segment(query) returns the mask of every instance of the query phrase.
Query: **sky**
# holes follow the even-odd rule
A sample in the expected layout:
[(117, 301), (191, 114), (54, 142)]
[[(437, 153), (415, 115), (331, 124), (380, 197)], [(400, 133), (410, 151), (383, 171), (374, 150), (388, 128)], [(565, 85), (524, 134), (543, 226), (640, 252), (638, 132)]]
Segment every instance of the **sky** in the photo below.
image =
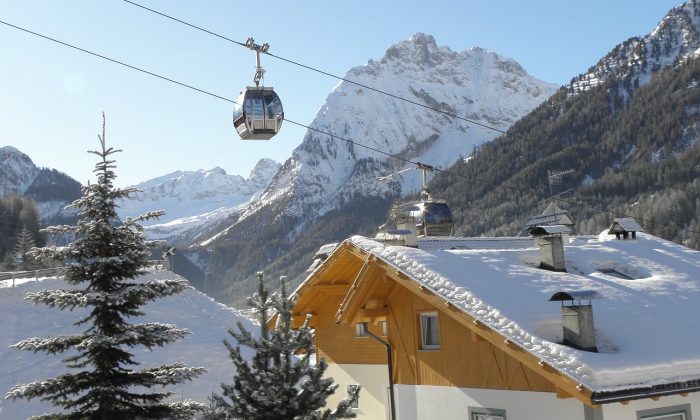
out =
[[(0, 146), (13, 146), (30, 156), (36, 165), (63, 171), (83, 184), (93, 179), (95, 156), (86, 153), (99, 147), (98, 137), (105, 112), (107, 145), (124, 150), (117, 156), (117, 186), (133, 185), (178, 170), (221, 169), (247, 177), (258, 160), (267, 157), (283, 163), (301, 142), (306, 130), (285, 122), (280, 133), (270, 141), (240, 141), (232, 125), (232, 104), (0, 24)], [(617, 44), (633, 36), (642, 36), (652, 31), (665, 14), (681, 0), (590, 0), (582, 3), (557, 0), (445, 1), (386, 0), (382, 1), (355, 0), (351, 2), (310, 0), (250, 2), (235, 1), (133, 0), (140, 4), (243, 43), (251, 35), (257, 43), (270, 43), (270, 53), (343, 77), (350, 68), (366, 64), (369, 59), (380, 59), (391, 45), (410, 38), (416, 31), (433, 35), (438, 44), (459, 52), (477, 46), (517, 60), (528, 73), (541, 80), (562, 85), (589, 68)], [(255, 54), (248, 49), (159, 16), (120, 0), (0, 0), (1, 20), (235, 101), (243, 87), (253, 84)], [(309, 125), (338, 80), (264, 55), (265, 85), (274, 87), (284, 104), (286, 118)]]

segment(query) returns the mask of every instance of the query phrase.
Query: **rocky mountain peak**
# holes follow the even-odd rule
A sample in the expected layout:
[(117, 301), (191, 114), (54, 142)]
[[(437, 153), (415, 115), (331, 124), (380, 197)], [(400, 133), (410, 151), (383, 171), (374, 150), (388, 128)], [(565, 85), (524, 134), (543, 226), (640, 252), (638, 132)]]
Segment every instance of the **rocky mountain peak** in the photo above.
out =
[(613, 49), (586, 73), (573, 78), (569, 88), (572, 94), (579, 93), (613, 78), (623, 81), (627, 89), (634, 89), (649, 82), (654, 74), (667, 67), (679, 64), (689, 58), (698, 56), (700, 52), (700, 3), (696, 0), (689, 0), (681, 5), (671, 9), (652, 32), (645, 36), (631, 38), (618, 45)]
[[(419, 186), (420, 175), (415, 171), (388, 182), (378, 181), (377, 176), (403, 169), (403, 164), (377, 151), (430, 163), (439, 167), (449, 167), (460, 155), (467, 156), (475, 146), (492, 139), (498, 134), (474, 124), (343, 81), (329, 94), (311, 125), (315, 128), (354, 141), (346, 142), (310, 131), (267, 188), (240, 218), (240, 222), (272, 201), (286, 200), (282, 207), (286, 215), (318, 216), (341, 207), (355, 197), (389, 197), (413, 193)], [(367, 65), (356, 67), (348, 71), (349, 79), (444, 112), (505, 129), (556, 91), (557, 85), (542, 82), (528, 75), (517, 62), (480, 48), (457, 53), (445, 46), (440, 47), (433, 36), (417, 32), (409, 39), (391, 46), (380, 61), (370, 60)]]
[(255, 190), (261, 190), (265, 188), (273, 177), (279, 170), (281, 166), (280, 163), (268, 158), (264, 158), (259, 160), (249, 174), (249, 182), (253, 185)]
[(23, 194), (36, 178), (39, 172), (39, 170), (28, 156), (12, 146), (5, 146), (0, 149), (0, 196), (10, 194)]
[(408, 40), (402, 41), (388, 48), (384, 56), (381, 60), (382, 63), (393, 61), (398, 62), (408, 62), (421, 65), (428, 64), (436, 65), (443, 62), (444, 59), (443, 54), (449, 54), (454, 55), (453, 51), (446, 47), (439, 48), (433, 36), (422, 33), (416, 33)]

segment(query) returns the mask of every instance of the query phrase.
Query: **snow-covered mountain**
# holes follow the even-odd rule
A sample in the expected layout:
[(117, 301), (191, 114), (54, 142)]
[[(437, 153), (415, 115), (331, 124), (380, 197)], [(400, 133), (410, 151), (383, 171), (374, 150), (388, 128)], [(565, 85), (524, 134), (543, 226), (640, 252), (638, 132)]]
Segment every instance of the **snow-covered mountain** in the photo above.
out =
[(23, 194), (35, 180), (39, 173), (39, 170), (28, 156), (12, 146), (0, 147), (0, 196), (12, 194)]
[(0, 196), (13, 194), (29, 196), (36, 202), (42, 221), (46, 223), (62, 219), (71, 218), (70, 214), (64, 211), (64, 207), (80, 195), (80, 184), (68, 176), (54, 169), (40, 168), (35, 165), (29, 156), (12, 146), (0, 147)]
[[(414, 170), (388, 183), (377, 179), (378, 175), (394, 172), (406, 167), (404, 163), (386, 155), (390, 154), (440, 167), (448, 167), (461, 156), (466, 157), (476, 146), (499, 136), (499, 132), (366, 89), (355, 84), (344, 81), (339, 83), (329, 95), (311, 124), (313, 128), (354, 142), (345, 141), (312, 131), (308, 131), (303, 141), (258, 200), (257, 204), (244, 213), (241, 220), (269, 203), (285, 199), (287, 214), (317, 217), (357, 196), (386, 196), (416, 192), (419, 187), (419, 174)], [(380, 61), (371, 60), (365, 65), (351, 69), (344, 78), (477, 122), (504, 130), (556, 91), (556, 85), (540, 81), (531, 76), (515, 61), (479, 48), (456, 52), (445, 46), (439, 47), (432, 36), (418, 33), (407, 40), (390, 47)], [(376, 152), (360, 145), (379, 150), (386, 154)]]
[[(149, 303), (144, 308), (145, 315), (136, 321), (171, 323), (190, 330), (192, 334), (179, 341), (151, 351), (145, 348), (133, 348), (134, 359), (143, 364), (140, 368), (175, 362), (183, 362), (192, 367), (206, 367), (208, 372), (192, 381), (165, 389), (173, 393), (173, 400), (190, 399), (205, 403), (212, 392), (220, 393), (220, 383), (231, 383), (235, 369), (222, 342), (223, 338), (236, 343), (226, 331), (241, 322), (248, 331), (257, 334), (259, 328), (241, 313), (218, 303), (190, 287), (182, 293)], [(81, 310), (63, 311), (41, 305), (34, 305), (23, 298), (28, 293), (48, 289), (72, 287), (62, 279), (47, 278), (21, 282), (15, 287), (11, 287), (11, 281), (0, 281), (0, 305), (5, 311), (3, 322), (3, 332), (0, 336), (0, 391), (3, 395), (14, 385), (56, 376), (66, 369), (61, 360), (66, 355), (49, 355), (8, 348), (20, 340), (32, 337), (47, 337), (78, 333), (83, 328), (73, 324), (84, 315)], [(0, 419), (22, 419), (54, 410), (49, 403), (35, 399), (28, 402), (24, 400), (15, 401), (0, 399)], [(180, 278), (169, 271), (155, 270), (141, 277), (140, 281), (153, 281)], [(252, 357), (252, 350), (244, 348), (244, 357)]]
[(215, 222), (236, 212), (256, 194), (262, 190), (279, 168), (280, 164), (270, 159), (261, 159), (252, 170), (248, 179), (238, 175), (229, 175), (219, 167), (209, 170), (187, 171), (178, 171), (132, 186), (141, 191), (132, 195), (131, 199), (120, 201), (118, 211), (120, 218), (135, 217), (153, 210), (165, 210), (166, 214), (160, 219), (144, 223), (149, 237), (162, 239), (178, 237), (182, 239), (187, 234), (196, 235), (195, 229)]
[[(378, 179), (380, 175), (396, 172), (408, 167), (403, 158), (446, 169), (461, 157), (468, 157), (475, 147), (494, 138), (525, 114), (547, 99), (559, 88), (531, 77), (517, 62), (481, 48), (458, 52), (437, 44), (433, 36), (417, 33), (407, 40), (390, 47), (382, 58), (349, 70), (344, 81), (338, 83), (322, 105), (303, 140), (263, 192), (246, 206), (242, 213), (220, 225), (220, 229), (194, 247), (190, 256), (207, 274), (208, 280), (219, 281), (224, 288), (253, 277), (254, 271), (262, 269), (277, 274), (270, 265), (278, 264), (280, 273), (296, 277), (309, 262), (306, 257), (323, 243), (343, 239), (358, 228), (373, 228), (382, 223), (386, 209), (394, 198), (419, 191), (420, 177), (419, 171), (409, 171), (386, 181)], [(423, 105), (419, 106), (377, 92), (360, 85), (378, 89)], [(244, 297), (248, 291), (243, 286), (234, 292)], [(434, 108), (445, 112), (436, 112), (425, 107)], [(488, 129), (478, 124), (497, 128)]]
[(677, 64), (700, 54), (700, 3), (696, 0), (690, 0), (670, 10), (653, 31), (642, 37), (633, 37), (618, 45), (585, 73), (573, 78), (569, 87), (572, 94), (580, 93), (611, 78), (615, 78), (625, 82), (627, 88), (635, 88), (648, 83), (655, 73), (664, 68)]

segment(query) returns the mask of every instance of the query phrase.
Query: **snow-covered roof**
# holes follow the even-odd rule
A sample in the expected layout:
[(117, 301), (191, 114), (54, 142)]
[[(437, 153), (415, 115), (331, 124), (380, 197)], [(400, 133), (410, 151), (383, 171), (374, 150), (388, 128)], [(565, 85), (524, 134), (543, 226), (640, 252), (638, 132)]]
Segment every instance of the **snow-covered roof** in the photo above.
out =
[[(352, 245), (385, 261), (548, 364), (594, 392), (606, 393), (700, 380), (700, 269), (700, 252), (645, 234), (640, 234), (637, 241), (619, 241), (605, 232), (596, 237), (572, 237), (565, 247), (567, 273), (539, 269), (539, 251), (536, 247), (520, 248), (451, 249), (455, 238), (450, 238), (441, 249), (434, 240), (424, 249), (384, 245), (358, 235), (348, 240)], [(603, 298), (593, 302), (593, 312), (599, 353), (582, 351), (556, 343), (562, 341), (560, 305), (548, 300), (559, 291), (594, 291)]]
[(630, 232), (634, 231), (637, 232), (643, 232), (643, 229), (637, 222), (634, 218), (615, 218), (613, 223), (610, 228), (608, 232), (609, 234), (613, 234), (617, 232), (621, 232), (625, 231)]
[(556, 205), (556, 203), (552, 202), (548, 206), (543, 212), (542, 214), (532, 217), (526, 222), (525, 229), (528, 230), (536, 226), (553, 225), (558, 225), (573, 226), (575, 223), (567, 211), (563, 210)]

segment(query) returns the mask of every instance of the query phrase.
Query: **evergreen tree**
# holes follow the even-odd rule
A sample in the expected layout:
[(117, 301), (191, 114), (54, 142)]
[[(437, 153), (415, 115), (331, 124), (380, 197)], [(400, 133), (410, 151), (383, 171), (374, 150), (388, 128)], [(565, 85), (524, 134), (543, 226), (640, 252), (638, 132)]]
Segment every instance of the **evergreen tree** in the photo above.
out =
[(35, 243), (31, 233), (27, 227), (23, 226), (22, 230), (18, 236), (14, 247), (12, 251), (13, 257), (15, 260), (14, 267), (21, 270), (32, 270), (36, 268), (36, 265), (33, 257), (28, 254), (35, 245)]
[(14, 345), (17, 349), (55, 354), (71, 351), (72, 355), (63, 360), (70, 371), (59, 376), (13, 387), (8, 394), (7, 398), (40, 398), (62, 408), (62, 413), (41, 415), (39, 419), (119, 419), (142, 418), (185, 418), (204, 408), (203, 404), (187, 401), (174, 403), (166, 402), (170, 392), (146, 392), (153, 387), (162, 387), (190, 380), (204, 372), (204, 368), (191, 368), (179, 362), (140, 370), (131, 370), (137, 363), (128, 349), (138, 346), (152, 348), (173, 342), (189, 333), (172, 325), (155, 323), (128, 323), (125, 319), (144, 315), (140, 308), (149, 301), (181, 292), (188, 286), (184, 280), (171, 280), (140, 282), (135, 279), (146, 271), (151, 249), (159, 243), (145, 240), (140, 221), (159, 216), (162, 212), (151, 212), (138, 218), (119, 222), (115, 209), (115, 200), (129, 196), (135, 189), (120, 189), (113, 186), (115, 164), (109, 156), (120, 151), (105, 146), (104, 115), (100, 151), (93, 151), (100, 159), (95, 168), (98, 183), (82, 187), (83, 196), (70, 205), (79, 211), (79, 220), (75, 226), (54, 226), (45, 230), (50, 233), (72, 233), (75, 239), (66, 247), (50, 247), (35, 249), (32, 253), (41, 260), (57, 260), (66, 263), (65, 279), (70, 283), (84, 288), (48, 290), (28, 294), (26, 298), (34, 303), (65, 309), (85, 308), (87, 314), (75, 324), (88, 326), (81, 334), (48, 338), (29, 338)]
[[(242, 357), (240, 346), (234, 346), (224, 339), (224, 343), (237, 370), (233, 385), (222, 384), (223, 395), (214, 394), (211, 398), (211, 407), (206, 415), (206, 419), (285, 420), (309, 420), (355, 418), (350, 405), (359, 395), (359, 387), (351, 399), (342, 400), (335, 410), (323, 410), (327, 397), (334, 393), (337, 387), (331, 378), (322, 378), (328, 364), (322, 359), (312, 366), (311, 358), (314, 353), (312, 330), (308, 325), (309, 319), (297, 330), (292, 329), (292, 309), (295, 301), (288, 299), (284, 277), (281, 278), (281, 292), (270, 297), (263, 283), (263, 274), (258, 272), (258, 292), (247, 302), (253, 309), (261, 329), (261, 336), (257, 339), (238, 322), (239, 332), (228, 330), (238, 343), (253, 349), (257, 352), (250, 363)], [(268, 326), (272, 312), (276, 312), (276, 323), (272, 330)]]

